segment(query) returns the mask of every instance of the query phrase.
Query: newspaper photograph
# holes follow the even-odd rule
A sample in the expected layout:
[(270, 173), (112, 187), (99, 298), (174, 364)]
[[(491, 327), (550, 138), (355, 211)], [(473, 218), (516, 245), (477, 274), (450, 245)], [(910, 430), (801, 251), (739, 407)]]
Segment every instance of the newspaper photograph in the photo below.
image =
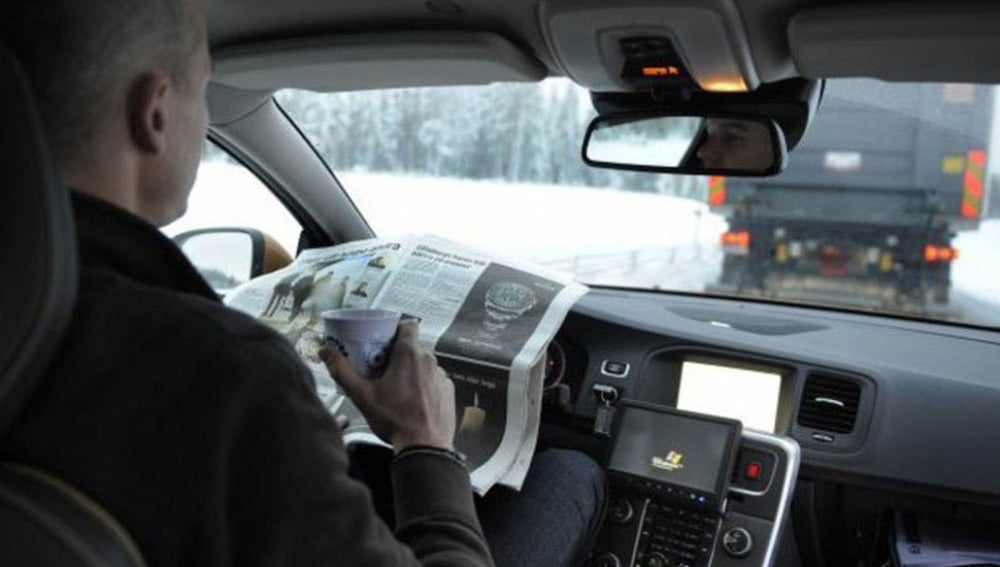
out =
[(456, 243), (427, 235), (393, 241), (374, 239), (303, 252), (290, 266), (242, 285), (225, 298), (228, 305), (252, 315), (287, 338), (312, 372), (320, 398), (331, 413), (350, 419), (344, 434), (345, 443), (386, 444), (369, 429), (361, 414), (338, 388), (317, 353), (324, 343), (323, 311), (342, 308), (373, 308), (393, 310), (421, 320), (420, 342), (433, 352), (456, 388), (456, 449), (465, 454), (474, 489), (482, 495), (497, 483), (519, 489), (527, 473), (537, 443), (546, 348), (559, 329), (571, 306), (588, 290), (568, 275), (519, 262), (501, 261)]

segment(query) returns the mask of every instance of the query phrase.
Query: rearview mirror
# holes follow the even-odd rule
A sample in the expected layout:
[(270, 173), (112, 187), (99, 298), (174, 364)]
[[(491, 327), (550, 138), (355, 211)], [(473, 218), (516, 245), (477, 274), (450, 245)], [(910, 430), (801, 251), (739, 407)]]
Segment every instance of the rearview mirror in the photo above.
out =
[(775, 122), (765, 117), (725, 114), (702, 116), (688, 114), (640, 113), (603, 116), (593, 120), (588, 128), (583, 147), (583, 159), (589, 166), (637, 171), (701, 175), (758, 176), (775, 175), (783, 169), (787, 158), (787, 151), (783, 134)]

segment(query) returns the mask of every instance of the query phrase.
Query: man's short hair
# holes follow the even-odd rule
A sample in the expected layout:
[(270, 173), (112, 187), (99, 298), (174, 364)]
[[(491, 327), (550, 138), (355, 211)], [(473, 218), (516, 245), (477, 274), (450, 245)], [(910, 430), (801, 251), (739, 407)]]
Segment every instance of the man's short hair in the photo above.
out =
[(0, 21), (0, 40), (12, 50), (26, 72), (44, 121), (50, 144), (59, 160), (71, 160), (82, 145), (86, 144), (94, 126), (100, 120), (105, 96), (114, 88), (147, 72), (168, 72), (175, 80), (185, 80), (187, 66), (197, 45), (197, 33), (189, 0), (15, 0), (13, 10), (7, 9)]

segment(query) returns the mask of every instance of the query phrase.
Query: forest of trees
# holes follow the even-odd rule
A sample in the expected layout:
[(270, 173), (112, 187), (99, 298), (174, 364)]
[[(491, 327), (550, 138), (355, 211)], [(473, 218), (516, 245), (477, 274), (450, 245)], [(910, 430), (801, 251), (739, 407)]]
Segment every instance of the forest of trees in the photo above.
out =
[(335, 171), (360, 171), (422, 175), (472, 179), (603, 187), (646, 192), (653, 192), (703, 199), (706, 183), (699, 177), (660, 175), (591, 168), (584, 164), (579, 152), (586, 128), (594, 113), (587, 92), (563, 78), (536, 83), (508, 83), (485, 86), (409, 89), (320, 94), (302, 91), (282, 91), (275, 96)]

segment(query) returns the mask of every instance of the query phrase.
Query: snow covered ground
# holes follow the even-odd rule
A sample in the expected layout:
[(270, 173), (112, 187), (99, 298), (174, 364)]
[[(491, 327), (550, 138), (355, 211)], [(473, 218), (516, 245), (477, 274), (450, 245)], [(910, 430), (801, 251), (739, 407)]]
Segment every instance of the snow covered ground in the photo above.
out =
[(704, 203), (669, 196), (582, 187), (527, 184), (354, 173), (345, 173), (339, 178), (377, 233), (387, 236), (426, 232), (435, 234), (503, 255), (539, 260), (548, 260), (583, 255), (590, 256), (693, 244), (697, 241), (716, 243), (725, 226), (724, 219), (710, 213)]
[(982, 221), (978, 231), (963, 232), (958, 235), (954, 242), (960, 253), (952, 268), (953, 289), (967, 294), (982, 302), (997, 304), (1000, 308), (1000, 219)]
[[(527, 259), (575, 272), (581, 281), (598, 284), (697, 291), (718, 280), (722, 259), (718, 236), (727, 229), (724, 219), (710, 212), (704, 203), (670, 196), (592, 188), (466, 180), (347, 172), (338, 176), (377, 234), (388, 237), (429, 232), (502, 256)], [(253, 226), (273, 235), (290, 251), (296, 250), (298, 225), (257, 180), (240, 166), (210, 162), (202, 166), (185, 217), (164, 230), (169, 234), (191, 229), (218, 226)], [(991, 313), (968, 315), (1000, 325), (1000, 220), (983, 221), (979, 231), (960, 234), (955, 242), (961, 253), (953, 268), (953, 289), (958, 296), (972, 298)]]

